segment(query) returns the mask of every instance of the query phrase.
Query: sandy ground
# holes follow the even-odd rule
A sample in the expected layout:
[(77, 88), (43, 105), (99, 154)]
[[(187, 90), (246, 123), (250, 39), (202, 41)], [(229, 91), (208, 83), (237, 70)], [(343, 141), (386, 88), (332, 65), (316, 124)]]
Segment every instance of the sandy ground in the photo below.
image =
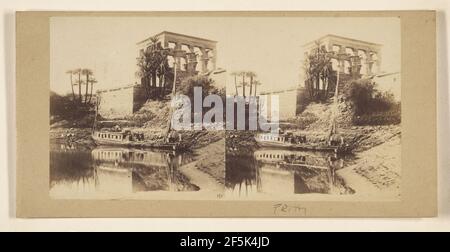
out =
[(225, 142), (222, 138), (222, 140), (212, 143), (205, 147), (200, 148), (195, 151), (195, 161), (185, 165), (179, 168), (179, 171), (189, 178), (190, 182), (200, 187), (200, 191), (210, 191), (220, 193), (224, 191), (225, 168), (224, 155), (224, 146)]
[(195, 165), (196, 162), (192, 162), (179, 168), (179, 171), (185, 175), (189, 179), (190, 183), (192, 183), (200, 187), (200, 191), (207, 191), (211, 192), (222, 193), (224, 189), (224, 186), (219, 183), (212, 177), (208, 174), (199, 170)]
[(362, 196), (381, 198), (386, 199), (400, 199), (401, 168), (401, 138), (399, 136), (393, 138), (386, 142), (370, 149), (356, 154), (355, 164), (338, 171), (337, 172), (344, 180), (347, 185), (356, 191), (355, 194)]

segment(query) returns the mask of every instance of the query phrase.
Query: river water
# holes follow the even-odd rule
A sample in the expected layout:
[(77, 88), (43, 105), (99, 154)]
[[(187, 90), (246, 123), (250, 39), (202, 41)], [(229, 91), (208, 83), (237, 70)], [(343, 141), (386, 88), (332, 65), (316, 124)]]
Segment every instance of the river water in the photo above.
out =
[(82, 146), (59, 144), (51, 144), (50, 159), (50, 191), (55, 195), (64, 196), (103, 195), (129, 195), (137, 192), (154, 191), (195, 191), (200, 190), (198, 186), (189, 182), (188, 178), (178, 171), (179, 167), (192, 161), (192, 156), (188, 153), (178, 154), (173, 152), (169, 152), (153, 150), (145, 150), (116, 147), (99, 147), (92, 149)]
[(247, 155), (231, 153), (226, 155), (226, 193), (228, 197), (247, 197), (261, 195), (272, 196), (272, 198), (281, 198), (285, 196), (300, 194), (352, 194), (355, 192), (346, 186), (343, 179), (336, 174), (336, 171), (343, 168), (349, 162), (350, 157), (339, 156), (335, 153), (327, 152), (295, 151), (280, 149), (261, 148)]
[[(198, 192), (212, 187), (216, 189), (214, 196), (222, 199), (231, 198), (248, 198), (253, 195), (269, 197), (275, 199), (290, 195), (309, 194), (351, 194), (355, 191), (345, 186), (344, 180), (336, 174), (337, 170), (342, 169), (348, 162), (349, 158), (339, 156), (333, 153), (291, 151), (287, 150), (262, 148), (248, 154), (236, 153), (226, 153), (225, 158), (225, 186), (218, 187), (215, 179), (191, 165), (185, 165), (193, 162), (195, 156), (191, 153), (177, 153), (164, 151), (132, 149), (117, 147), (97, 147), (93, 149), (82, 146), (59, 144), (51, 144), (50, 161), (50, 194), (58, 198), (83, 198), (89, 196), (97, 196), (109, 198), (125, 197), (142, 192)], [(217, 188), (223, 191), (217, 193)]]

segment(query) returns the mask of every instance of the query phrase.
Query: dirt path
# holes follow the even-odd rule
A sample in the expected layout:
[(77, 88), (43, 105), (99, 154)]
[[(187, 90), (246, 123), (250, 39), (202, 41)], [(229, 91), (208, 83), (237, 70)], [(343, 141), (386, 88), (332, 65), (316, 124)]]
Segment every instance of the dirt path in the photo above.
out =
[(356, 157), (357, 159), (355, 164), (338, 171), (337, 172), (344, 180), (347, 185), (356, 191), (355, 195), (362, 195), (370, 197), (371, 199), (378, 198), (385, 198), (398, 199), (400, 195), (401, 171), (401, 138), (399, 136), (368, 150), (358, 153)]
[(224, 189), (224, 182), (225, 177), (224, 164), (224, 140), (221, 140), (199, 149), (194, 152), (197, 154), (195, 161), (180, 167), (179, 171), (189, 178), (190, 182), (200, 187), (200, 191), (210, 191), (220, 193), (222, 193)]
[(224, 189), (224, 186), (219, 183), (212, 177), (208, 174), (205, 173), (201, 171), (195, 166), (196, 162), (195, 161), (190, 163), (179, 168), (179, 171), (184, 174), (188, 178), (190, 182), (200, 187), (200, 191), (205, 191), (221, 193)]

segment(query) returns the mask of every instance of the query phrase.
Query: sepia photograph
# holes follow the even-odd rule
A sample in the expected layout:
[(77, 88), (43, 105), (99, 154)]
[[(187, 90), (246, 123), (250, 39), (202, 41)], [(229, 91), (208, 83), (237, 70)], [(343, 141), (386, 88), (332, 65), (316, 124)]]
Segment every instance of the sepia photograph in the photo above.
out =
[[(392, 0), (385, 6), (361, 8), (362, 4), (331, 3), (316, 9), (299, 7), (306, 3), (289, 3), (277, 8), (275, 3), (248, 6), (229, 3), (220, 7), (217, 3), (179, 3), (142, 1), (139, 5), (110, 3), (110, 9), (64, 7), (65, 12), (51, 9), (44, 11), (12, 11), (4, 19), (9, 37), (3, 52), (8, 60), (6, 85), (7, 125), (7, 171), (4, 200), (10, 229), (19, 230), (170, 231), (185, 231), (166, 243), (177, 248), (266, 247), (274, 246), (289, 236), (271, 236), (269, 232), (310, 231), (363, 231), (444, 228), (446, 223), (441, 217), (445, 207), (445, 147), (447, 110), (441, 104), (446, 101), (447, 84), (441, 72), (445, 67), (445, 19), (442, 11), (427, 7), (392, 9)], [(205, 232), (222, 231), (224, 236), (208, 236)], [(165, 243), (163, 237), (155, 236), (156, 241)]]
[(51, 17), (50, 22), (50, 141), (49, 193), (53, 199), (119, 199), (310, 200), (339, 200), (384, 201), (401, 200), (401, 74), (400, 19), (391, 17), (369, 18), (358, 17), (350, 18), (293, 17), (279, 18), (255, 17)]

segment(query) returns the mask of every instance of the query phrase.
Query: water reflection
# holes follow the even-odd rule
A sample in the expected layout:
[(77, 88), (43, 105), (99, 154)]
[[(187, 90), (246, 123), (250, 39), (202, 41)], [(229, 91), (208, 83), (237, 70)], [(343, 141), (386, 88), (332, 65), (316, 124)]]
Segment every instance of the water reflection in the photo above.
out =
[(227, 194), (233, 196), (249, 196), (253, 194), (268, 194), (276, 196), (299, 194), (310, 194), (314, 193), (325, 194), (345, 194), (354, 193), (352, 189), (346, 187), (343, 181), (335, 172), (345, 166), (344, 157), (341, 157), (334, 153), (299, 151), (294, 151), (279, 149), (262, 148), (257, 150), (251, 154), (246, 154), (227, 153), (226, 158), (226, 178)]
[(52, 145), (50, 155), (50, 187), (52, 192), (59, 195), (64, 195), (94, 193), (105, 193), (123, 195), (143, 191), (195, 191), (200, 190), (198, 186), (189, 182), (188, 178), (177, 170), (180, 166), (192, 161), (192, 156), (186, 153), (182, 154), (171, 152), (122, 148), (118, 147), (98, 147), (92, 150), (82, 146), (56, 145)]

